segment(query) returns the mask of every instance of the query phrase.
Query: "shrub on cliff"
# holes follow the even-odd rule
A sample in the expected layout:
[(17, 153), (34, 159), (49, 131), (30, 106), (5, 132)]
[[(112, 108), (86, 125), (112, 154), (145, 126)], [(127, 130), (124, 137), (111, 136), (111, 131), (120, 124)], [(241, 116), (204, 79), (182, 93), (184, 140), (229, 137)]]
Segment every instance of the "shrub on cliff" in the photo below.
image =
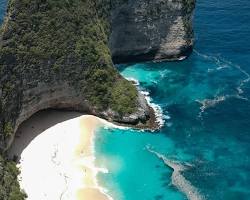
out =
[(137, 104), (136, 106), (134, 99), (137, 98), (137, 92), (135, 88), (131, 85), (131, 83), (126, 80), (122, 79), (112, 88), (112, 98), (111, 107), (112, 109), (117, 111), (122, 115), (125, 113), (133, 113), (136, 108)]
[(26, 196), (24, 192), (20, 191), (20, 188), (17, 179), (18, 173), (19, 175), (19, 171), (16, 167), (14, 162), (4, 160), (2, 156), (0, 154), (0, 199), (3, 200), (24, 200)]
[(111, 109), (115, 111), (121, 115), (133, 113), (136, 109), (137, 90), (130, 82), (120, 77), (117, 74), (116, 70), (112, 68), (105, 69), (89, 69), (93, 72), (88, 73), (87, 81), (91, 86), (90, 88), (86, 88), (86, 92), (89, 96), (90, 100), (97, 106), (97, 109), (104, 110)]
[[(9, 135), (9, 126), (2, 124), (1, 123), (10, 123), (14, 124), (21, 108), (25, 90), (36, 88), (38, 84), (43, 83), (49, 85), (60, 84), (60, 82), (67, 82), (71, 88), (81, 94), (88, 102), (92, 107), (96, 107), (101, 111), (106, 108), (111, 108), (123, 115), (136, 111), (136, 95), (132, 95), (129, 99), (126, 95), (121, 95), (117, 98), (113, 91), (126, 94), (131, 93), (136, 93), (135, 88), (128, 81), (121, 81), (122, 79), (114, 68), (108, 46), (108, 42), (109, 24), (107, 20), (111, 6), (109, 0), (98, 0), (98, 1), (86, 0), (82, 1), (76, 0), (9, 0), (8, 14), (0, 31), (0, 96), (2, 104), (0, 116), (0, 129), (1, 134), (6, 130)], [(113, 88), (119, 85), (119, 90)]]
[[(121, 77), (113, 65), (108, 45), (108, 37), (110, 26), (107, 20), (110, 10), (110, 0), (99, 0), (95, 1), (89, 0), (9, 0), (7, 15), (3, 24), (0, 30), (0, 140), (4, 140), (10, 136), (15, 128), (16, 122), (24, 105), (29, 105), (30, 101), (24, 100), (27, 95), (31, 96), (29, 100), (36, 97), (26, 91), (35, 90), (40, 84), (52, 89), (54, 85), (60, 85), (62, 82), (67, 84), (78, 96), (87, 101), (91, 108), (95, 108), (100, 112), (110, 108), (121, 115), (125, 115), (136, 111), (137, 97), (137, 92), (135, 88), (132, 84)], [(13, 162), (7, 162), (0, 156), (0, 200), (22, 200), (25, 196), (19, 189), (17, 178), (18, 172)]]

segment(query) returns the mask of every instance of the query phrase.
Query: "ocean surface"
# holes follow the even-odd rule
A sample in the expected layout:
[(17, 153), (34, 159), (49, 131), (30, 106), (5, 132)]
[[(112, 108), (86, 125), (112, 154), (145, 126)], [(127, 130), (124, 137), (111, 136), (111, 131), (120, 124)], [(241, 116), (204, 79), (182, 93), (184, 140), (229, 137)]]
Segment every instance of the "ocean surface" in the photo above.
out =
[[(139, 87), (143, 92), (148, 92), (152, 102), (160, 106), (165, 121), (161, 130), (153, 133), (133, 130), (103, 129), (99, 130), (96, 136), (96, 148), (97, 164), (101, 167), (106, 167), (110, 172), (106, 174), (99, 174), (100, 184), (106, 188), (114, 199), (125, 200), (184, 200), (188, 199), (195, 200), (203, 199), (212, 200), (250, 200), (250, 194), (250, 0), (212, 0), (208, 1), (198, 0), (194, 17), (195, 35), (196, 40), (193, 54), (186, 60), (182, 62), (140, 63), (116, 66), (124, 77), (137, 79), (140, 83)], [(0, 0), (0, 17), (4, 15), (5, 0)], [(173, 174), (172, 163), (177, 167)]]
[[(109, 174), (100, 175), (100, 179), (103, 185), (108, 188), (112, 196), (124, 200), (182, 200), (187, 199), (228, 200), (250, 200), (250, 194), (250, 50), (250, 0), (212, 0), (208, 1), (198, 0), (194, 18), (195, 34), (196, 38), (194, 52), (187, 60), (180, 62), (146, 63), (117, 66), (124, 77), (139, 79), (141, 90), (149, 92), (152, 101), (161, 107), (165, 120), (164, 126), (159, 132), (151, 133), (128, 130), (102, 130), (97, 139), (96, 146), (100, 163), (106, 163), (109, 170)], [(180, 173), (187, 181), (179, 188), (175, 186), (171, 179), (173, 170), (154, 154), (149, 152), (148, 148), (152, 149), (168, 159), (186, 168)], [(189, 188), (192, 194), (187, 197), (184, 193), (185, 188)]]

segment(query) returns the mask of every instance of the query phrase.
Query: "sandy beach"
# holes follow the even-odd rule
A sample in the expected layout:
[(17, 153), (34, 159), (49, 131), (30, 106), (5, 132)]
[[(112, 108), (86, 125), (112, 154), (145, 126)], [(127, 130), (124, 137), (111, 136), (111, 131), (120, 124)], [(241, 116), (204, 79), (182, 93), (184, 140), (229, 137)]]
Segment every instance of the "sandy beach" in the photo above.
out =
[(106, 193), (104, 189), (98, 185), (97, 176), (98, 172), (107, 173), (107, 169), (98, 168), (95, 164), (94, 145), (95, 130), (101, 126), (110, 126), (111, 124), (103, 120), (93, 116), (87, 115), (80, 116), (79, 113), (56, 111), (42, 111), (22, 124), (17, 133), (17, 137), (8, 153), (11, 157), (15, 155), (19, 157), (19, 162), (18, 166), (21, 172), (19, 179), (21, 187), (28, 195), (28, 200), (77, 200), (108, 200), (113, 199)]

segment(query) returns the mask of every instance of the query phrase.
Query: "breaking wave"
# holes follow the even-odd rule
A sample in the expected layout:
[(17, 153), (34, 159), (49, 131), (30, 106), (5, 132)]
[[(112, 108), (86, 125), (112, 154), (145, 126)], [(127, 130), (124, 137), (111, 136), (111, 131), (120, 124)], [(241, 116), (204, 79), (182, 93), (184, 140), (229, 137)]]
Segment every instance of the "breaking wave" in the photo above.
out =
[(130, 77), (129, 77), (125, 79), (129, 80), (128, 81), (132, 82), (135, 86), (139, 86), (139, 81), (137, 79)]
[(146, 91), (139, 87), (140, 85), (139, 81), (138, 80), (134, 78), (128, 77), (129, 78), (125, 78), (130, 81), (138, 88), (140, 92), (145, 98), (147, 102), (153, 109), (155, 113), (156, 117), (156, 121), (158, 124), (160, 128), (164, 126), (165, 122), (166, 119), (170, 119), (170, 116), (166, 115), (166, 117), (163, 113), (163, 112), (162, 108), (159, 105), (152, 102), (152, 98), (150, 97), (150, 93), (147, 91)]
[(158, 124), (160, 128), (164, 126), (165, 122), (165, 119), (170, 118), (169, 116), (166, 117), (164, 116), (162, 108), (158, 105), (152, 102), (152, 98), (150, 96), (149, 92), (145, 91), (140, 91), (141, 94), (143, 94), (148, 103), (153, 109), (155, 113), (156, 117), (156, 121)]

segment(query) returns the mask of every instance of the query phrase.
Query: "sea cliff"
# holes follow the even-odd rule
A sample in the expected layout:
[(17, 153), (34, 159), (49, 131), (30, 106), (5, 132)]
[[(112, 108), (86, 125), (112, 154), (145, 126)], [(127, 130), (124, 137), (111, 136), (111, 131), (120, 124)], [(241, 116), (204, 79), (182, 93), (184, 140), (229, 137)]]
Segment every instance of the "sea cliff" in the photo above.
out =
[(194, 34), (193, 36), (192, 20), (193, 12), (195, 5), (195, 0), (151, 0), (147, 1), (143, 0), (130, 0), (113, 4), (113, 8), (111, 14), (111, 33), (109, 43), (114, 63), (135, 62), (149, 60), (177, 60), (185, 58), (191, 53), (194, 41), (193, 42)]
[[(171, 0), (165, 1), (161, 0), (151, 1), (140, 0), (136, 1), (124, 0), (87, 0), (83, 1), (73, 0), (9, 0), (7, 13), (0, 31), (0, 147), (1, 151), (8, 149), (14, 139), (15, 133), (20, 124), (38, 111), (50, 108), (73, 110), (98, 116), (113, 122), (136, 125), (140, 127), (155, 127), (154, 120), (154, 114), (143, 96), (139, 93), (134, 85), (122, 77), (115, 68), (113, 63), (133, 62), (137, 61), (166, 59), (170, 60), (179, 59), (189, 54), (193, 46), (192, 13), (194, 6), (194, 0)], [(10, 199), (11, 187), (5, 187), (2, 199)], [(0, 175), (7, 171), (3, 168), (9, 165), (1, 160)], [(16, 190), (19, 186), (15, 186), (15, 194), (19, 195)], [(16, 177), (16, 171), (12, 177)]]
[(19, 125), (25, 120), (38, 111), (49, 108), (55, 108), (75, 110), (99, 116), (112, 121), (129, 124), (134, 124), (146, 123), (150, 117), (150, 109), (146, 102), (133, 85), (122, 77), (113, 66), (112, 58), (115, 63), (141, 60), (176, 59), (189, 54), (193, 44), (193, 38), (191, 18), (194, 5), (194, 0), (158, 1), (109, 1), (105, 0), (91, 1), (56, 1), (52, 0), (46, 1), (22, 1), (10, 0), (8, 6), (7, 14), (1, 28), (0, 37), (0, 78), (0, 123), (1, 149), (8, 148)]
[(75, 0), (69, 1), (37, 1), (20, 1), (12, 0), (9, 3), (6, 17), (1, 29), (0, 38), (0, 58), (1, 68), (0, 75), (1, 79), (0, 90), (1, 109), (0, 122), (1, 143), (0, 147), (4, 149), (8, 148), (19, 125), (25, 120), (38, 111), (49, 108), (55, 108), (75, 110), (105, 118), (111, 121), (134, 124), (145, 123), (149, 117), (149, 108), (145, 100), (141, 98), (136, 89), (130, 82), (121, 77), (113, 65), (108, 45), (108, 37), (105, 25), (105, 18), (97, 14), (96, 2), (90, 1), (79, 1)]

